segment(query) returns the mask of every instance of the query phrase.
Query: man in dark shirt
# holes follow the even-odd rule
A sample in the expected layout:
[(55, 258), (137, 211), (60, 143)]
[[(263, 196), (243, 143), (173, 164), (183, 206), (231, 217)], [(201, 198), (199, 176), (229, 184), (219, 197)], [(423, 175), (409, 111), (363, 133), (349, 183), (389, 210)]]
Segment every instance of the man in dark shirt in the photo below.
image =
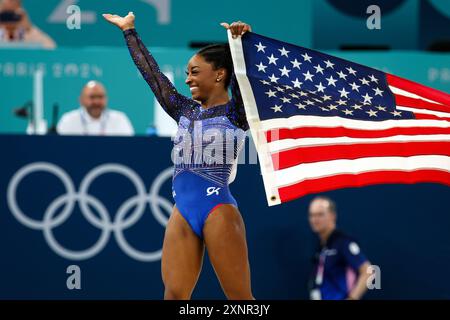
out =
[(313, 273), (310, 280), (310, 298), (316, 300), (320, 299), (327, 300), (360, 299), (367, 290), (367, 280), (371, 275), (368, 270), (370, 263), (360, 249), (359, 245), (355, 240), (336, 229), (336, 205), (330, 198), (322, 196), (318, 196), (310, 203), (309, 212), (309, 220), (311, 228), (319, 236), (319, 245), (314, 258), (315, 265)]

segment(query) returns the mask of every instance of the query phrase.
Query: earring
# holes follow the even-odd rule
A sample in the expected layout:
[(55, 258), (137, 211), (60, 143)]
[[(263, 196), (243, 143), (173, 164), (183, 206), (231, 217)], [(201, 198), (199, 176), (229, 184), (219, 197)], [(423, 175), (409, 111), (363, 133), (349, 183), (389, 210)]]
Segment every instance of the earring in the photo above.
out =
[(216, 81), (217, 82), (221, 81), (221, 79), (219, 78), (217, 78)]

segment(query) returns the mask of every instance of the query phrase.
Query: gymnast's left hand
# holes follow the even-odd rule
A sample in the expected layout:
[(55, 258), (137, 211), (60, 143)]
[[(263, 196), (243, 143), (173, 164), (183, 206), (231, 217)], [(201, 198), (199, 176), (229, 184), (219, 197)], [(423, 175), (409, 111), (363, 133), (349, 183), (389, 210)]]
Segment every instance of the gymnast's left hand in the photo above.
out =
[(238, 36), (242, 36), (246, 31), (251, 32), (252, 30), (250, 25), (246, 23), (239, 21), (230, 24), (223, 22), (221, 24), (222, 26), (231, 32), (233, 38), (237, 38)]

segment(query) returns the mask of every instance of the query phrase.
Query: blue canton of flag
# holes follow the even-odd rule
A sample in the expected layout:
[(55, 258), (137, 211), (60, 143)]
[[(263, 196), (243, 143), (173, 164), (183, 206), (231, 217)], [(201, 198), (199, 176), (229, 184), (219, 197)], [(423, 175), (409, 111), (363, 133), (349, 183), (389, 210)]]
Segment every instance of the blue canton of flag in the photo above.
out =
[(312, 50), (296, 46), (252, 33), (242, 39), (248, 76), (256, 98), (260, 120), (298, 115), (337, 116), (353, 119), (377, 121), (377, 120), (414, 118), (412, 112), (400, 112), (396, 110), (394, 97), (390, 91), (383, 72)]

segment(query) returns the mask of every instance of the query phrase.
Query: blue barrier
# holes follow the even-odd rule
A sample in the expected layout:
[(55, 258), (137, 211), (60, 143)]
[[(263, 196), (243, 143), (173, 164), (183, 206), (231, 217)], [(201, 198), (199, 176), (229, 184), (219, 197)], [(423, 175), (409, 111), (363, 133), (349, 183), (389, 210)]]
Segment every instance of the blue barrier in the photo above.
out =
[[(161, 299), (163, 295), (159, 256), (166, 222), (173, 200), (171, 196), (171, 139), (137, 137), (131, 138), (0, 135), (1, 164), (0, 179), (0, 299)], [(383, 185), (333, 191), (326, 194), (338, 203), (338, 224), (342, 229), (356, 237), (370, 260), (381, 268), (381, 290), (370, 290), (367, 299), (450, 298), (450, 280), (445, 274), (450, 268), (450, 188), (433, 184)], [(258, 299), (308, 299), (307, 284), (315, 238), (309, 229), (306, 212), (311, 196), (278, 206), (267, 208), (258, 165), (239, 165), (237, 180), (230, 186), (246, 223), (254, 295)], [(224, 296), (207, 258), (193, 298), (198, 299), (222, 299)], [(72, 274), (71, 265), (79, 266), (81, 274), (81, 289), (68, 289), (67, 284)]]

